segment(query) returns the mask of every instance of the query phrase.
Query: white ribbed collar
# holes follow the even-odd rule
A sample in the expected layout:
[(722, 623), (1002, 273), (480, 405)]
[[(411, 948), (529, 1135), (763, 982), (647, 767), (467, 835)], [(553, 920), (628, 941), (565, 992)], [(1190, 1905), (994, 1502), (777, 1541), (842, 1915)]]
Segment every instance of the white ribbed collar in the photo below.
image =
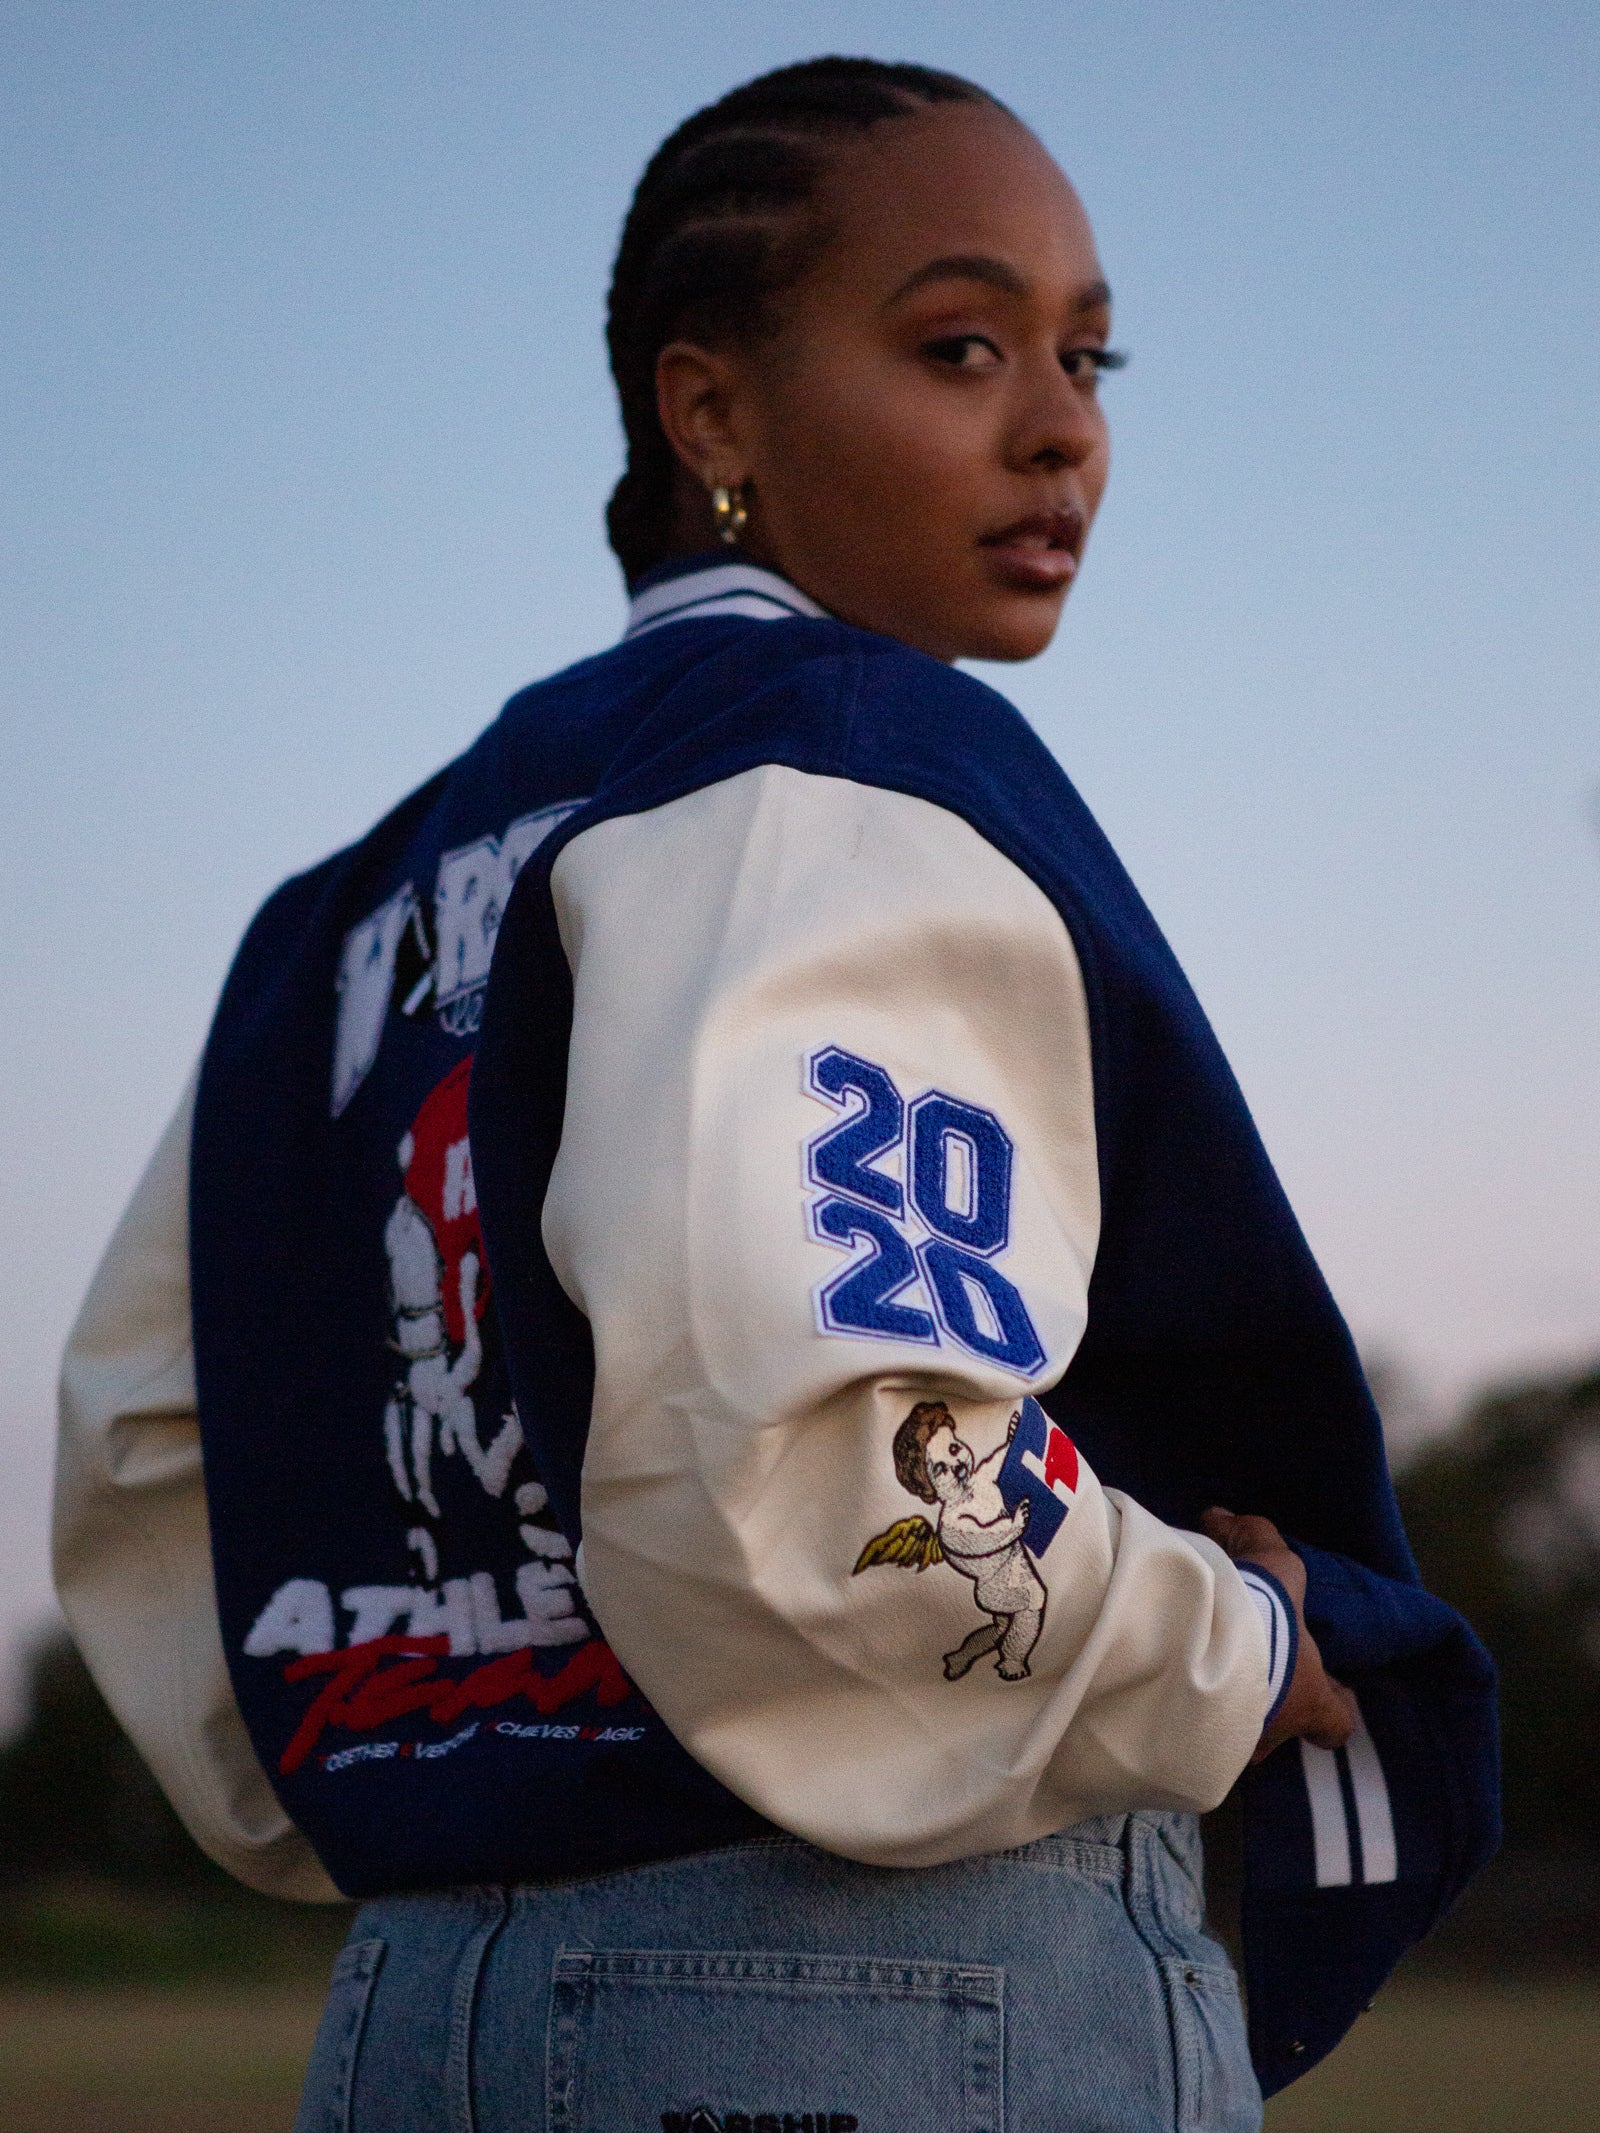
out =
[(776, 573), (749, 563), (724, 563), (710, 557), (702, 564), (642, 590), (631, 600), (624, 640), (673, 622), (725, 616), (762, 620), (822, 617), (826, 611)]

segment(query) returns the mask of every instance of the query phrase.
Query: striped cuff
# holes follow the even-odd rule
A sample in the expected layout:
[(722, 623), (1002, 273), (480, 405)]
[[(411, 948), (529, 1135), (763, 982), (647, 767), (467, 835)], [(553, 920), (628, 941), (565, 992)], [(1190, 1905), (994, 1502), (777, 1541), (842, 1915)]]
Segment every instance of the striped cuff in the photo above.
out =
[(1254, 1562), (1240, 1562), (1235, 1565), (1261, 1617), (1268, 1643), (1269, 1706), (1263, 1721), (1263, 1731), (1277, 1717), (1294, 1675), (1298, 1649), (1298, 1620), (1289, 1596), (1277, 1579)]

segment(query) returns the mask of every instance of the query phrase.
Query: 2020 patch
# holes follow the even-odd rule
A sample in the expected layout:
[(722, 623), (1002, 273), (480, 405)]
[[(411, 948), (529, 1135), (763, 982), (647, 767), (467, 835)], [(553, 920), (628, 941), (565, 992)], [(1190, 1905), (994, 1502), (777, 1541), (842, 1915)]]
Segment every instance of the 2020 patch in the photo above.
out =
[(1021, 1293), (996, 1263), (1011, 1243), (1013, 1142), (995, 1113), (937, 1089), (926, 1089), (908, 1103), (885, 1067), (830, 1044), (807, 1057), (804, 1087), (843, 1117), (804, 1143), (809, 1232), (815, 1241), (852, 1252), (849, 1264), (817, 1284), (813, 1292), (816, 1326), (824, 1335), (896, 1341), (931, 1347), (952, 1344), (1027, 1379), (1044, 1367), (1046, 1354)]

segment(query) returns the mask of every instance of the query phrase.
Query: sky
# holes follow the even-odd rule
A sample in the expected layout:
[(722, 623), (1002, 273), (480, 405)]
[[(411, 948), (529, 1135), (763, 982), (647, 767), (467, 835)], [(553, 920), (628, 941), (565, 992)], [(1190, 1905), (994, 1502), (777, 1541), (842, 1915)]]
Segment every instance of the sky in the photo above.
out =
[(1590, 5), (973, 0), (533, 2), (13, 0), (0, 31), (0, 975), (0, 1262), (10, 1327), (0, 1379), (0, 1646), (46, 1616), (53, 1375), (78, 1298), (198, 1049), (239, 931), (273, 883), (352, 837), (471, 738), (514, 688), (610, 641), (623, 605), (600, 516), (620, 455), (601, 332), (610, 256), (633, 183), (656, 142), (690, 110), (763, 68), (832, 48), (957, 68), (1011, 102), (1075, 177), (1096, 225), (1131, 366), (1106, 386), (1116, 451), (1111, 490), (1056, 647), (1030, 667), (985, 671), (1031, 718), (1097, 812), (1172, 939), (1225, 1043), (1308, 1233), (1364, 1347), (1409, 1383), (1412, 1415), (1442, 1419), (1485, 1381), (1600, 1354), (1600, 704), (1597, 700), (1600, 17)]

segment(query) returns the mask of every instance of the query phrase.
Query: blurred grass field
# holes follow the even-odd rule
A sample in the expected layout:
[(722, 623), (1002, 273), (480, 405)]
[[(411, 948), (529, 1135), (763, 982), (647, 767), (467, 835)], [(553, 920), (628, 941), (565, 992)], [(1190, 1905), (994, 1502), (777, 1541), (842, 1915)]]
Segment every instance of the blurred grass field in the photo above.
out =
[(1600, 1982), (1492, 1984), (1439, 1979), (1394, 1985), (1359, 2023), (1332, 2057), (1270, 2104), (1265, 2118), (1269, 2133), (1596, 2133), (1600, 2126)]
[(308, 1987), (14, 1988), (0, 1992), (0, 2127), (7, 2133), (289, 2133), (319, 2010), (319, 1994)]
[[(315, 2028), (319, 1996), (307, 1985), (239, 1987), (10, 1989), (0, 1993), (0, 2127), (10, 2133), (290, 2133), (302, 2070)], [(1595, 2133), (1600, 2124), (1600, 1982), (1492, 1985), (1438, 1980), (1396, 1985), (1332, 2058), (1268, 2107), (1268, 2133)]]

